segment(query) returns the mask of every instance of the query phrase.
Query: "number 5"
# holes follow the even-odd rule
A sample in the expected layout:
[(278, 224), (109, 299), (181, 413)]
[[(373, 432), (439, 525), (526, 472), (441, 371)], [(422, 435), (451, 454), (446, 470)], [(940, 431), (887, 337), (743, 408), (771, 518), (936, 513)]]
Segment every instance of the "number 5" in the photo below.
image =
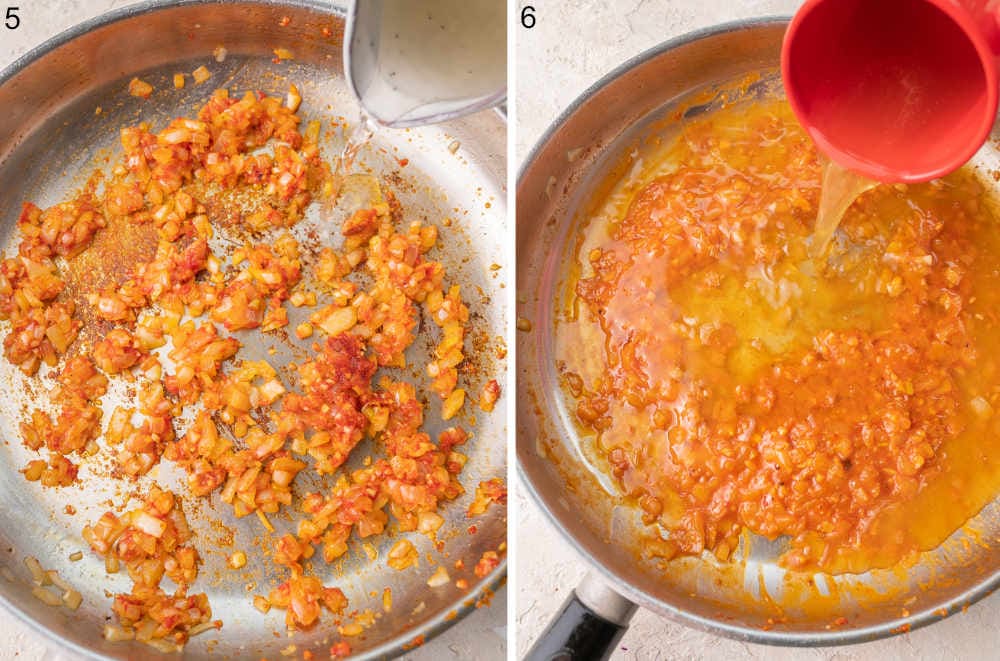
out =
[(13, 30), (18, 28), (20, 24), (20, 20), (16, 13), (20, 8), (15, 6), (13, 7), (8, 7), (6, 11), (5, 24), (6, 28)]

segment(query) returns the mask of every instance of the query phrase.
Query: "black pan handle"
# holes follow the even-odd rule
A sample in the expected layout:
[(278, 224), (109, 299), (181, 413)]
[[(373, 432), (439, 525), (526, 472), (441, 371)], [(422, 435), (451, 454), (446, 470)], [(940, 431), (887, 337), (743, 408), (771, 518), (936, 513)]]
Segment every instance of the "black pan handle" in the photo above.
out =
[(589, 573), (566, 601), (555, 618), (536, 641), (525, 657), (525, 661), (606, 661), (614, 651), (615, 647), (626, 631), (629, 622), (637, 606), (606, 586), (603, 581)]

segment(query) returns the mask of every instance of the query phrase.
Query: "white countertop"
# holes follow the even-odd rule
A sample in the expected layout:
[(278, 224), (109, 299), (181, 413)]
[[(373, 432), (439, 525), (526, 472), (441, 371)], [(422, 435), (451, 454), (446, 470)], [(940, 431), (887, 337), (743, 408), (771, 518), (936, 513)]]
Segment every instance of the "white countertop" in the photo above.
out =
[[(0, 25), (0, 70), (31, 49), (62, 31), (86, 19), (132, 3), (128, 0), (10, 0), (0, 3), (0, 20), (6, 6), (20, 6), (21, 26), (15, 30), (7, 30)], [(437, 637), (404, 657), (409, 661), (443, 661), (449, 659), (475, 659), (485, 661), (501, 661), (506, 658), (506, 629), (507, 589), (503, 588), (496, 593), (490, 607), (479, 609)], [(77, 657), (55, 645), (0, 607), (0, 661), (18, 660), (75, 661)], [(344, 2), (333, 2), (335, 6)], [(21, 203), (8, 200), (7, 203)]]
[[(593, 82), (627, 59), (667, 39), (697, 28), (742, 18), (770, 15), (790, 15), (801, 3), (797, 0), (683, 0), (578, 0), (572, 3), (549, 0), (532, 0), (538, 22), (532, 30), (517, 28), (517, 60), (516, 143), (519, 163), (556, 116)], [(845, 647), (802, 650), (770, 647), (734, 641), (703, 633), (662, 619), (645, 610), (636, 614), (613, 659), (766, 659), (776, 661), (789, 659), (890, 660), (1000, 658), (1000, 596), (993, 595), (963, 613), (912, 633), (877, 642)], [(522, 656), (585, 572), (583, 562), (544, 517), (541, 511), (518, 490), (517, 500), (516, 621), (518, 657)]]

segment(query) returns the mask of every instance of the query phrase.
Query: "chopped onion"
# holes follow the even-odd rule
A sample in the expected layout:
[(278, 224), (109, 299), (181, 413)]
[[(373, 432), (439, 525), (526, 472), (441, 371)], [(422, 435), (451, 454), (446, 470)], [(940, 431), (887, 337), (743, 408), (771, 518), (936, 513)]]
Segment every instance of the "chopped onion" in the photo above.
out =
[(406, 539), (401, 539), (395, 543), (389, 552), (388, 557), (387, 564), (394, 569), (401, 571), (415, 564), (418, 558), (418, 553), (416, 549), (410, 541)]
[(235, 569), (239, 569), (245, 566), (247, 562), (247, 555), (242, 551), (237, 551), (230, 555), (227, 562), (230, 568)]
[(133, 525), (140, 530), (158, 539), (163, 536), (166, 529), (166, 522), (150, 515), (143, 511), (139, 511), (135, 517)]
[(435, 512), (420, 512), (418, 515), (418, 531), (425, 534), (436, 532), (444, 523), (444, 518)]
[(463, 406), (465, 398), (465, 393), (464, 389), (458, 388), (451, 392), (445, 400), (442, 407), (442, 420), (448, 420), (455, 416)]
[(54, 585), (64, 591), (74, 590), (74, 586), (73, 586), (59, 576), (58, 572), (55, 570), (50, 570), (46, 572), (49, 578)]
[(149, 646), (163, 653), (175, 653), (180, 651), (181, 647), (174, 643), (164, 639), (156, 639), (152, 638), (141, 641)]
[(286, 391), (281, 382), (275, 379), (273, 379), (266, 382), (259, 387), (259, 392), (266, 403), (272, 403)]
[(39, 586), (34, 586), (31, 593), (38, 599), (49, 606), (58, 606), (62, 605), (61, 599), (56, 595), (47, 590), (43, 587)]
[(71, 610), (77, 610), (82, 603), (82, 596), (80, 592), (74, 589), (69, 589), (62, 596), (62, 603)]
[(315, 323), (330, 336), (336, 336), (351, 329), (357, 322), (357, 311), (353, 306), (349, 306), (341, 308), (330, 306), (313, 316), (312, 321)]
[(446, 568), (442, 564), (427, 581), (427, 585), (431, 587), (438, 587), (447, 584), (450, 580), (449, 574)]
[(286, 97), (286, 106), (293, 112), (297, 111), (301, 102), (301, 96), (297, 87), (293, 84), (291, 84)]
[(992, 407), (988, 401), (981, 396), (977, 396), (972, 399), (970, 403), (973, 409), (979, 417), (987, 418), (991, 416), (993, 411)]
[(24, 558), (24, 563), (32, 575), (33, 582), (38, 586), (50, 585), (51, 581), (48, 575), (47, 575), (37, 559), (31, 555)]
[(260, 595), (256, 595), (253, 600), (253, 604), (256, 609), (260, 612), (265, 614), (270, 611), (271, 606), (270, 602), (264, 597)]
[(135, 639), (135, 632), (134, 630), (108, 624), (104, 626), (103, 637), (110, 642), (119, 642), (131, 640)]
[(199, 84), (205, 82), (211, 75), (210, 71), (204, 66), (201, 66), (192, 72), (192, 76), (198, 85)]
[(357, 636), (364, 632), (364, 628), (360, 624), (356, 623), (352, 623), (339, 627), (339, 631), (341, 635), (350, 637)]
[(269, 520), (266, 516), (260, 509), (256, 510), (257, 515), (261, 522), (268, 531), (273, 533), (275, 529)]
[(204, 622), (191, 628), (189, 632), (189, 636), (196, 636), (209, 630), (213, 629), (217, 629), (216, 623), (210, 622)]
[(143, 98), (147, 98), (153, 93), (153, 87), (149, 84), (137, 78), (133, 78), (129, 83), (128, 90), (130, 95)]

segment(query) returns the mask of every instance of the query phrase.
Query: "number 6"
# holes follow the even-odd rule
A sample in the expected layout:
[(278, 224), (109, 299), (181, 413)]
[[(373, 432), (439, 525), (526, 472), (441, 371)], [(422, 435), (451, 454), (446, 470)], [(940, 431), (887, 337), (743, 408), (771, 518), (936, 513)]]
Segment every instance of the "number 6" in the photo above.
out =
[(533, 28), (536, 23), (536, 18), (534, 13), (535, 9), (532, 5), (528, 5), (523, 8), (521, 14), (521, 23), (524, 28), (529, 29)]

